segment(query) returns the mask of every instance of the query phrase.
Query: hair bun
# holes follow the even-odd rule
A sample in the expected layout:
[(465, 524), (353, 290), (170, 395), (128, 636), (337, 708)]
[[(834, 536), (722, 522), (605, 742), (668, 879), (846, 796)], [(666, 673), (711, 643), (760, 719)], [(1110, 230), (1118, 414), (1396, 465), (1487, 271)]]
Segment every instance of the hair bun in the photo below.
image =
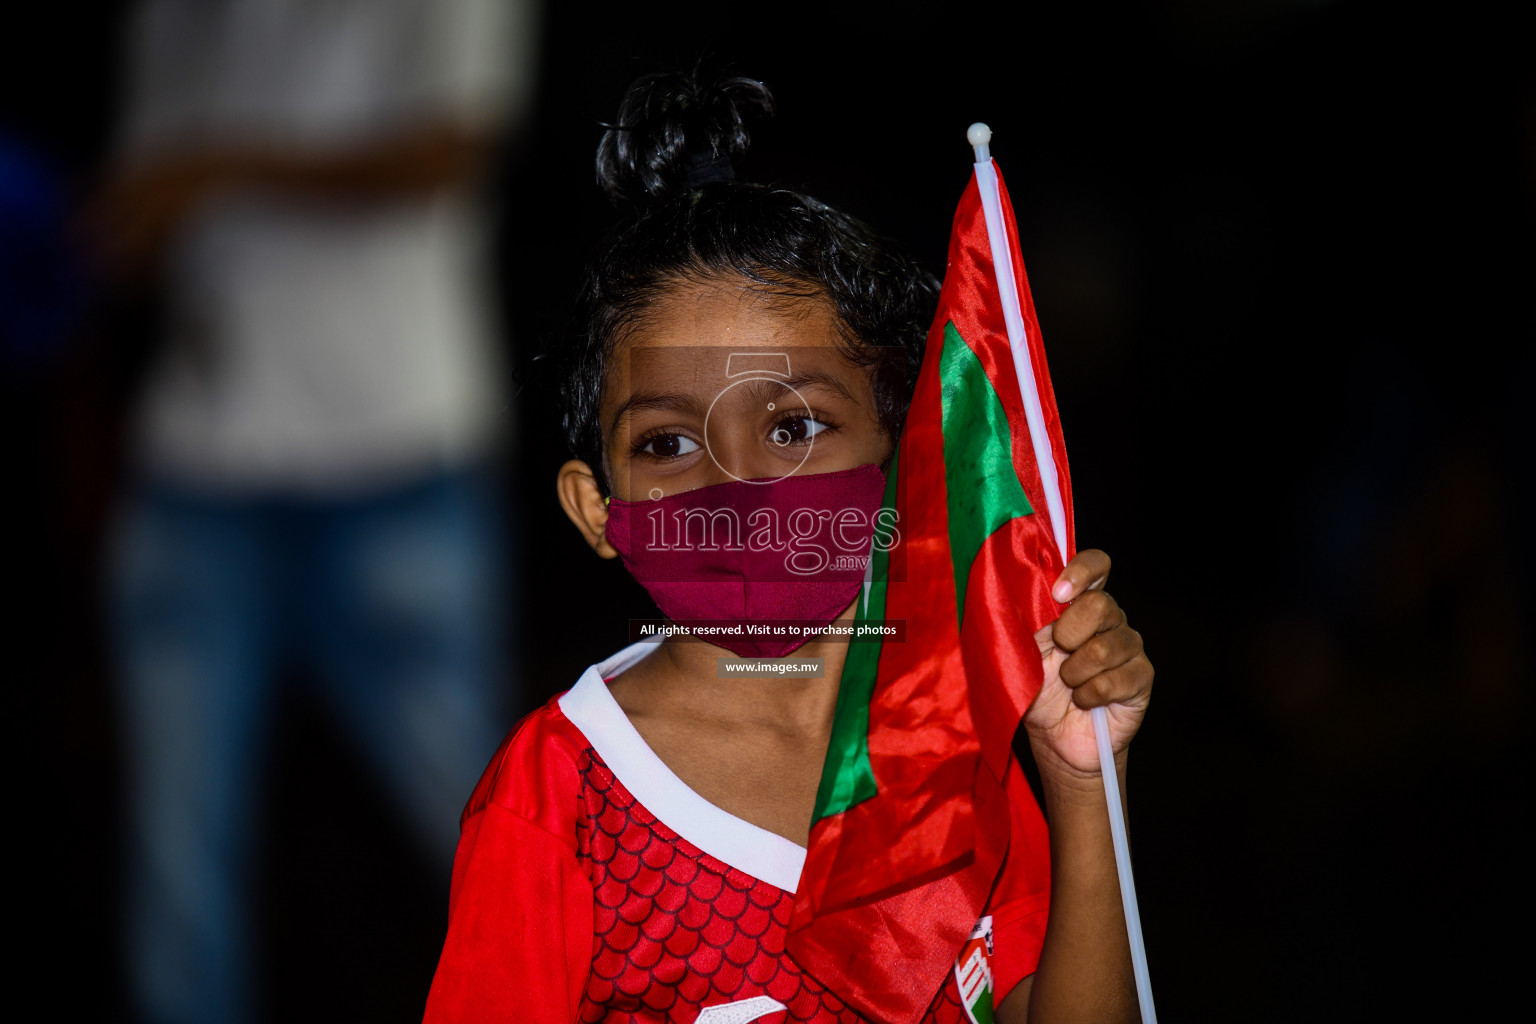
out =
[(747, 117), (772, 114), (772, 96), (761, 82), (743, 77), (723, 77), (704, 82), (695, 74), (661, 72), (644, 75), (630, 85), (621, 102), (617, 122), (606, 130), (598, 147), (596, 165), (599, 185), (617, 201), (642, 202), (660, 200), (710, 182), (731, 179), (729, 161), (745, 153), (749, 143)]

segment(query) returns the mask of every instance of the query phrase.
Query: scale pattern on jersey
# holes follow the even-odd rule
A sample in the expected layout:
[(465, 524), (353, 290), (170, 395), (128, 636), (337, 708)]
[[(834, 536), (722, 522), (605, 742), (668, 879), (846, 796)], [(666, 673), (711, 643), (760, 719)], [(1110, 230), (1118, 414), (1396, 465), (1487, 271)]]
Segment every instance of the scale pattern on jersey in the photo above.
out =
[[(595, 890), (593, 964), (579, 1012), (583, 1024), (609, 1024), (665, 1021), (692, 1024), (702, 1007), (766, 994), (788, 1007), (787, 1015), (770, 1014), (763, 1023), (859, 1024), (865, 1020), (783, 953), (794, 896), (727, 865), (689, 843), (642, 807), (592, 749), (588, 748), (578, 763), (582, 781), (577, 826), (577, 852)], [(960, 1024), (967, 1021), (952, 980), (947, 981), (924, 1017), (925, 1024)]]

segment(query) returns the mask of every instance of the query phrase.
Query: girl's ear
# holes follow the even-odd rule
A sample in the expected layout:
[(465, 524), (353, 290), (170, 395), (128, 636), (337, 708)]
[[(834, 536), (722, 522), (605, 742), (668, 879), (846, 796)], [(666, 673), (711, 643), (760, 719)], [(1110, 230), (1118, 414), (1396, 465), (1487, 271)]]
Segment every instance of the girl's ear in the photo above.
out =
[(582, 460), (570, 460), (561, 467), (557, 475), (557, 492), (562, 508), (595, 552), (607, 560), (618, 556), (617, 550), (606, 540), (605, 529), (608, 516), (607, 503), (589, 465)]

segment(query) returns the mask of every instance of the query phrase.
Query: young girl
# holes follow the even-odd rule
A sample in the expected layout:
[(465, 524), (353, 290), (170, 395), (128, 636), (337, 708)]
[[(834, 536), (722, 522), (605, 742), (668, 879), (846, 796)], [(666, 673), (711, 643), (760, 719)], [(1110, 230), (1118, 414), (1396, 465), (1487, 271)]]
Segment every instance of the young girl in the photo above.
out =
[[(697, 635), (636, 644), (589, 668), (572, 688), (520, 723), (497, 753), (466, 808), (452, 884), (449, 933), (427, 1005), (427, 1021), (860, 1021), (864, 1019), (784, 952), (787, 930), (828, 742), (847, 643), (805, 637), (851, 621), (871, 543), (898, 545), (900, 524), (880, 520), (881, 496), (937, 293), (936, 283), (859, 223), (801, 194), (734, 182), (729, 159), (745, 150), (744, 116), (770, 104), (762, 85), (738, 78), (703, 87), (685, 76), (645, 76), (631, 87), (597, 154), (600, 183), (633, 211), (600, 251), (582, 293), (583, 332), (567, 352), (566, 427), (576, 457), (558, 472), (558, 500), (598, 557), (621, 557), (673, 622), (687, 622)], [(1025, 720), (1051, 823), (1048, 841), (1022, 773), (1009, 771), (1013, 842), (989, 904), (998, 1021), (1131, 1020), (1136, 1004), (1089, 708), (1108, 704), (1120, 767), (1147, 704), (1153, 675), (1139, 638), (1103, 587), (1110, 560), (1089, 550), (1069, 564), (1053, 592), (1065, 610), (1039, 637), (1047, 681)], [(935, 990), (924, 1021), (968, 1021), (953, 972)], [(735, 675), (736, 655), (752, 657), (759, 675)]]

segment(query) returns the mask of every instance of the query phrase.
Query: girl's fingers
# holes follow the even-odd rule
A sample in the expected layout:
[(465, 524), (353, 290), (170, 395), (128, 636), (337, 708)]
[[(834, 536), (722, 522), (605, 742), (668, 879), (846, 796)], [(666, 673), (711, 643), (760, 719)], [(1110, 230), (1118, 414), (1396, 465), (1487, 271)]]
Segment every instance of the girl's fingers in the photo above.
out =
[(1152, 665), (1143, 652), (1124, 664), (1095, 675), (1072, 691), (1072, 699), (1075, 705), (1084, 710), (1114, 704), (1145, 706), (1154, 674)]
[(1110, 572), (1111, 562), (1109, 556), (1100, 549), (1089, 549), (1079, 553), (1065, 568), (1051, 590), (1053, 598), (1060, 603), (1067, 603), (1085, 592), (1103, 588)]
[(1062, 664), (1060, 675), (1063, 683), (1072, 688), (1080, 687), (1096, 676), (1119, 668), (1143, 654), (1143, 641), (1139, 633), (1126, 625), (1093, 637), (1085, 643)]
[(1116, 629), (1124, 624), (1125, 616), (1113, 597), (1101, 589), (1093, 589), (1086, 592), (1064, 611), (1054, 625), (1053, 638), (1056, 646), (1068, 651), (1075, 651), (1097, 635)]

